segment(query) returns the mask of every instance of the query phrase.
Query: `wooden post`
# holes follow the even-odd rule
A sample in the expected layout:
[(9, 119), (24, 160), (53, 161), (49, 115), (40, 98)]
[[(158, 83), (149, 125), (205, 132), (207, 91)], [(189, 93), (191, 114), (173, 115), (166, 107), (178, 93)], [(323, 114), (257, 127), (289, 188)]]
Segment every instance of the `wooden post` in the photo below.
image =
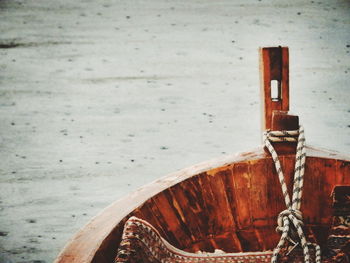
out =
[[(289, 54), (288, 47), (267, 47), (265, 48), (260, 48), (260, 68), (262, 107), (262, 131), (269, 130), (297, 130), (299, 127), (299, 121), (298, 116), (290, 115), (288, 114), (289, 108)], [(274, 145), (278, 153), (295, 153), (295, 143), (275, 143)]]
[[(261, 84), (262, 106), (262, 127), (263, 131), (272, 128), (272, 115), (274, 110), (283, 111), (289, 111), (289, 53), (287, 47), (270, 47), (266, 48), (260, 48), (260, 68)], [(273, 83), (275, 87), (271, 87)]]

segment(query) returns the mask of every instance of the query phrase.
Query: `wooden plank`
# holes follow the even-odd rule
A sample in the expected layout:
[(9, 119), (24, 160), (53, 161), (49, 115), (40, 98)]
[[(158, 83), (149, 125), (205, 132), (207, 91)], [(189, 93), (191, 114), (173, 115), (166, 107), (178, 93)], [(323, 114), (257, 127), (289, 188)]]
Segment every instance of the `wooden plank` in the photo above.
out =
[[(259, 228), (264, 227), (273, 223), (272, 220), (272, 215), (270, 211), (270, 207), (273, 203), (269, 201), (268, 194), (270, 182), (270, 174), (273, 173), (272, 167), (270, 165), (266, 165), (266, 159), (260, 159), (262, 160), (252, 161), (249, 164), (249, 171), (248, 169), (251, 185), (250, 197), (249, 201), (251, 210), (252, 211), (251, 216), (252, 223), (255, 228)], [(275, 197), (273, 201), (275, 203)]]
[(205, 237), (205, 233), (203, 233), (203, 229), (205, 229), (205, 222), (206, 212), (204, 209), (204, 205), (201, 188), (197, 176), (187, 180), (182, 183), (175, 186), (169, 189), (169, 192), (176, 205), (176, 209), (180, 211), (182, 217), (184, 217), (183, 221), (185, 222), (193, 242), (194, 244), (198, 239), (202, 239)]
[[(212, 246), (211, 251), (215, 250), (215, 237), (220, 234), (231, 231), (235, 231), (236, 225), (231, 212), (228, 198), (226, 194), (226, 188), (221, 177), (227, 173), (223, 171), (219, 171), (218, 173), (205, 174), (199, 177), (198, 180), (201, 186), (201, 189), (203, 201), (203, 208), (206, 212), (206, 215), (202, 218), (199, 219), (207, 223), (205, 229), (202, 230), (206, 232), (206, 239), (212, 239), (211, 242)], [(236, 239), (236, 243), (231, 243), (235, 248), (239, 248), (240, 244)]]
[(147, 221), (151, 224), (159, 231), (161, 235), (174, 245), (176, 246), (180, 246), (180, 243), (179, 243), (177, 238), (174, 233), (174, 232), (168, 230), (169, 228), (166, 221), (163, 216), (162, 213), (158, 207), (157, 202), (154, 198), (150, 198), (152, 199), (147, 200), (140, 208), (136, 210), (136, 213), (132, 213), (133, 216), (138, 216), (139, 213), (143, 216), (139, 218), (141, 218)]
[(161, 222), (159, 226), (163, 228), (164, 232), (166, 232), (166, 236), (169, 237), (169, 242), (181, 249), (185, 248), (190, 246), (191, 242), (193, 242), (191, 234), (185, 222), (184, 223), (184, 218), (181, 214), (174, 202), (168, 189), (153, 197), (155, 204), (155, 208), (151, 208), (157, 210), (157, 217)]
[(305, 222), (309, 224), (316, 225), (326, 225), (330, 224), (332, 214), (331, 205), (332, 205), (331, 194), (335, 184), (335, 161), (331, 159), (325, 159), (313, 158), (307, 157), (306, 162), (304, 181), (303, 197), (301, 205)]
[(232, 210), (236, 212), (236, 222), (239, 229), (250, 228), (252, 224), (252, 215), (250, 205), (250, 193), (251, 183), (249, 171), (248, 163), (238, 163), (233, 166), (232, 171), (232, 182), (234, 189), (232, 193), (233, 196), (231, 198), (233, 201), (234, 206)]
[(336, 167), (336, 184), (339, 185), (350, 185), (350, 160), (337, 160)]
[(237, 232), (237, 234), (240, 240), (242, 245), (243, 251), (260, 251), (262, 250), (262, 246), (259, 241), (258, 237), (255, 232), (255, 229), (249, 228), (247, 229), (241, 230)]

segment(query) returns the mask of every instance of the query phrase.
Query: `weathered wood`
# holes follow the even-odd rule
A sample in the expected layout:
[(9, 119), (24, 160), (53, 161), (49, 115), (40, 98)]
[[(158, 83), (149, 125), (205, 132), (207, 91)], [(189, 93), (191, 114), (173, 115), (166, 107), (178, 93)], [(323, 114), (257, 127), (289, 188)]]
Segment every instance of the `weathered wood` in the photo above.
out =
[[(288, 115), (289, 105), (289, 68), (288, 47), (272, 47), (268, 48), (260, 48), (260, 65), (261, 87), (262, 122), (262, 130), (299, 130), (299, 120), (298, 116)], [(278, 154), (287, 154), (296, 152), (296, 143), (290, 142), (281, 142), (272, 144)], [(272, 97), (272, 91), (271, 81), (277, 81), (278, 84), (275, 98)]]
[[(290, 130), (298, 130), (299, 128), (299, 117), (294, 115), (289, 115), (287, 111), (273, 111), (272, 114), (272, 121), (271, 128), (273, 131)], [(272, 143), (278, 155), (290, 154), (294, 154), (296, 153), (296, 149), (297, 143), (295, 142), (278, 142), (276, 143)]]
[[(260, 69), (261, 89), (262, 105), (262, 131), (267, 130), (272, 128), (272, 114), (274, 110), (283, 111), (289, 111), (289, 53), (287, 47), (272, 47), (268, 48), (260, 48)], [(274, 100), (271, 96), (271, 81), (276, 80), (278, 83), (278, 95)]]
[(287, 111), (273, 111), (272, 114), (271, 130), (298, 130), (299, 128), (299, 117), (295, 115), (289, 115)]
[[(149, 221), (172, 245), (190, 252), (195, 252), (199, 250), (212, 252), (218, 247), (228, 252), (251, 251), (261, 251), (274, 248), (280, 236), (274, 230), (276, 225), (275, 220), (279, 212), (285, 207), (276, 173), (270, 156), (264, 152), (263, 147), (252, 152), (240, 154), (194, 166), (177, 173), (172, 174), (146, 186), (113, 204), (93, 220), (77, 234), (62, 252), (56, 261), (60, 263), (67, 262), (77, 263), (88, 262), (112, 262), (116, 254), (125, 220), (133, 215)], [(329, 228), (332, 221), (332, 199), (331, 194), (334, 188), (340, 181), (342, 185), (350, 185), (350, 157), (345, 157), (335, 153), (308, 148), (304, 195), (302, 206), (306, 227), (322, 245), (326, 242)], [(294, 167), (294, 154), (282, 157), (282, 165), (286, 167)]]

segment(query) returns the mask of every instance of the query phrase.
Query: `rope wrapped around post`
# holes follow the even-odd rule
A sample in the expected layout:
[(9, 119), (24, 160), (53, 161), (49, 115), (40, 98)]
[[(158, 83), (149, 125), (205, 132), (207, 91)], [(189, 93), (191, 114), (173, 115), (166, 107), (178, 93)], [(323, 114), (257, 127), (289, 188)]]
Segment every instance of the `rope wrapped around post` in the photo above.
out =
[[(305, 263), (310, 263), (309, 245), (313, 245), (315, 248), (315, 254), (316, 263), (321, 263), (321, 251), (319, 245), (307, 242), (306, 238), (303, 231), (303, 221), (302, 214), (300, 210), (304, 177), (306, 153), (304, 130), (300, 125), (299, 130), (285, 131), (271, 131), (269, 130), (264, 132), (264, 143), (271, 155), (275, 166), (282, 189), (282, 193), (284, 197), (285, 203), (287, 209), (282, 211), (278, 216), (277, 222), (278, 224), (276, 230), (281, 233), (281, 238), (273, 252), (273, 255), (271, 259), (271, 263), (277, 263), (279, 254), (281, 249), (285, 244), (287, 240), (295, 244), (299, 244), (293, 241), (292, 235), (297, 237), (303, 250), (304, 258)], [(296, 159), (294, 173), (294, 178), (292, 200), (290, 198), (281, 166), (278, 156), (271, 142), (297, 142)], [(295, 233), (292, 233), (291, 225), (295, 228)]]

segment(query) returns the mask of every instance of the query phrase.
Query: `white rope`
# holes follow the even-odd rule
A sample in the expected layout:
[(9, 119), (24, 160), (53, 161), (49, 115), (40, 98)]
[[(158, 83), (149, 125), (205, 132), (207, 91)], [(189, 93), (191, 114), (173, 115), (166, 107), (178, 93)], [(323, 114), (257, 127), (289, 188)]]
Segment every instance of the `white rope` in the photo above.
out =
[[(271, 154), (278, 176), (281, 186), (287, 209), (282, 211), (278, 216), (277, 222), (278, 226), (275, 230), (281, 232), (281, 237), (274, 251), (271, 259), (271, 263), (277, 263), (280, 251), (284, 246), (287, 240), (291, 241), (292, 243), (297, 244), (292, 238), (292, 232), (290, 226), (291, 224), (295, 229), (297, 237), (303, 250), (304, 258), (305, 263), (310, 263), (310, 255), (308, 246), (313, 245), (315, 248), (315, 255), (316, 263), (321, 263), (321, 251), (319, 245), (307, 242), (303, 229), (302, 214), (300, 210), (302, 195), (302, 191), (304, 179), (305, 163), (306, 155), (305, 144), (304, 129), (300, 125), (299, 130), (287, 131), (264, 131), (264, 144)], [(297, 142), (296, 160), (294, 172), (294, 179), (292, 200), (291, 202), (290, 198), (281, 166), (278, 156), (271, 142)]]

